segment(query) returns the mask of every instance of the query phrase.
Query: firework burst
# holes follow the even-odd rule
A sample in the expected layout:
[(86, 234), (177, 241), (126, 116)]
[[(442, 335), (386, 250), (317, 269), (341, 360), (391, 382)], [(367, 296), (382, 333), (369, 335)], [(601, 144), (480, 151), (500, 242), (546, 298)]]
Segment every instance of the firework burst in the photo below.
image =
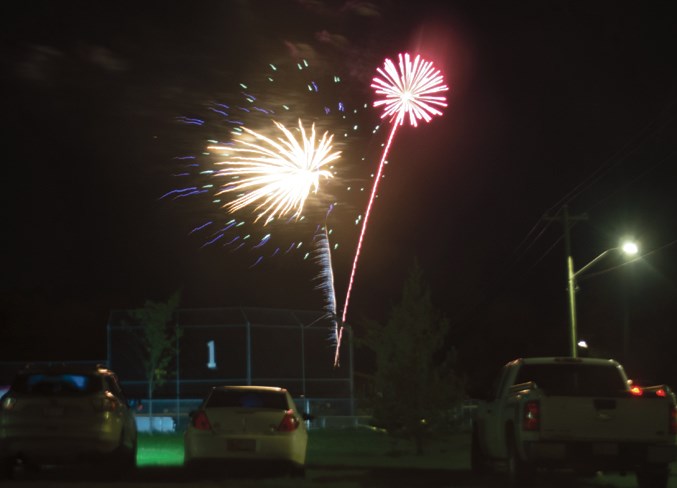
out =
[(311, 192), (317, 193), (321, 178), (330, 179), (333, 175), (326, 167), (340, 157), (341, 151), (333, 151), (332, 144), (333, 136), (325, 132), (318, 140), (313, 123), (309, 136), (299, 118), (298, 129), (299, 139), (281, 123), (272, 121), (284, 137), (272, 139), (247, 128), (243, 128), (245, 134), (252, 135), (256, 142), (250, 142), (241, 138), (237, 140), (233, 146), (212, 146), (208, 149), (220, 151), (227, 158), (216, 164), (224, 168), (217, 172), (217, 176), (229, 177), (231, 181), (224, 185), (217, 195), (228, 193), (237, 193), (238, 197), (223, 206), (232, 213), (254, 204), (255, 220), (264, 219), (264, 225), (276, 218), (282, 218), (291, 214), (295, 220), (301, 216), (306, 199)]
[[(309, 260), (315, 252), (314, 239), (316, 228), (331, 202), (336, 205), (332, 220), (337, 223), (354, 222), (358, 228), (368, 191), (364, 184), (363, 166), (357, 163), (366, 159), (366, 154), (355, 154), (366, 147), (361, 142), (372, 136), (376, 129), (362, 124), (361, 114), (368, 109), (368, 104), (353, 100), (349, 83), (332, 71), (301, 61), (267, 64), (249, 80), (238, 84), (238, 88), (201, 107), (193, 114), (176, 118), (176, 122), (186, 127), (189, 138), (183, 141), (188, 150), (182, 148), (182, 155), (174, 157), (173, 170), (174, 188), (159, 198), (179, 202), (192, 200), (181, 207), (193, 222), (186, 230), (191, 238), (201, 240), (201, 248), (219, 248), (246, 253), (253, 268), (266, 261), (293, 254)], [(333, 134), (333, 147), (342, 150), (340, 176), (332, 164), (324, 165), (320, 170), (332, 172), (333, 178), (318, 177), (320, 187), (316, 196), (304, 201), (302, 208), (293, 203), (287, 212), (262, 215), (268, 205), (255, 209), (268, 195), (234, 213), (229, 212), (228, 204), (247, 194), (252, 197), (255, 186), (239, 191), (224, 191), (229, 185), (232, 189), (246, 177), (223, 172), (230, 165), (217, 165), (226, 159), (225, 155), (244, 157), (245, 153), (234, 154), (232, 148), (246, 149), (240, 142), (245, 141), (272, 149), (268, 143), (247, 132), (248, 127), (280, 144), (278, 137), (289, 143), (287, 136), (270, 121), (275, 120), (281, 123), (295, 136), (299, 147), (304, 143), (297, 124), (299, 117), (314, 122), (316, 146), (320, 146), (322, 135), (327, 130)], [(332, 250), (339, 250), (341, 240), (354, 233), (345, 225), (341, 225), (332, 236)], [(305, 123), (307, 139), (312, 137), (310, 123)], [(194, 145), (199, 138), (207, 144)], [(316, 188), (311, 184), (310, 196)], [(206, 147), (221, 147), (217, 151)]]
[(432, 62), (426, 61), (417, 55), (412, 62), (409, 53), (399, 54), (399, 70), (390, 59), (386, 59), (383, 68), (376, 68), (381, 77), (374, 77), (371, 86), (377, 94), (384, 97), (374, 102), (374, 107), (385, 107), (380, 118), (389, 118), (397, 125), (402, 125), (407, 116), (411, 125), (417, 127), (419, 119), (429, 123), (434, 116), (443, 114), (437, 107), (446, 107), (446, 97), (438, 95), (448, 90), (440, 71), (434, 68)]

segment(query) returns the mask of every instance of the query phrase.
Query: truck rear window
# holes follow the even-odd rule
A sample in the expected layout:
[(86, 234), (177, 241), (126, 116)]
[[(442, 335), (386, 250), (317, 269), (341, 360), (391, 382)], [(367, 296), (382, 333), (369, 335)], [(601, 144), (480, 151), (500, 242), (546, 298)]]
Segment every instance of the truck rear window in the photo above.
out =
[(613, 397), (625, 394), (627, 386), (617, 368), (612, 365), (608, 366), (577, 364), (523, 364), (517, 376), (516, 384), (532, 381), (548, 395), (565, 396), (608, 396)]

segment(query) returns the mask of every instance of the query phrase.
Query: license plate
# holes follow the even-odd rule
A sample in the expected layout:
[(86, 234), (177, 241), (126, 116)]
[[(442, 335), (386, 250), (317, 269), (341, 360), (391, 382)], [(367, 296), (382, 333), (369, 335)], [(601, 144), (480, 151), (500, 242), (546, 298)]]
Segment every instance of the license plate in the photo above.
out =
[(256, 451), (256, 440), (252, 439), (231, 439), (227, 441), (227, 449), (230, 451)]
[(604, 456), (613, 456), (617, 455), (619, 451), (618, 449), (618, 445), (613, 443), (600, 443), (593, 445), (593, 455)]

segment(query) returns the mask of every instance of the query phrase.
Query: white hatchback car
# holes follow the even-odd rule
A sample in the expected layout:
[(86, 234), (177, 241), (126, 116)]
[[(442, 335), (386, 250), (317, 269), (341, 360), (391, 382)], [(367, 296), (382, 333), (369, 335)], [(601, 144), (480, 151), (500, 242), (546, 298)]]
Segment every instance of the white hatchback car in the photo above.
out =
[(211, 388), (199, 408), (190, 414), (191, 420), (184, 435), (185, 466), (191, 468), (199, 464), (218, 461), (220, 467), (224, 461), (233, 460), (240, 465), (247, 460), (250, 467), (264, 469), (282, 462), (293, 476), (304, 476), (308, 437), (305, 421), (310, 417), (299, 412), (289, 392), (285, 388), (260, 386), (219, 386)]

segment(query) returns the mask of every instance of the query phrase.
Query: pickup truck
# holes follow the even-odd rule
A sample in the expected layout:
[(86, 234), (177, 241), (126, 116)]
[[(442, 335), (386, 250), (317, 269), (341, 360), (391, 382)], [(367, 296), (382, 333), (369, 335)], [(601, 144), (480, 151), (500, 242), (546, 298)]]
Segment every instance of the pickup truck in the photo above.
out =
[(645, 387), (633, 386), (619, 362), (609, 359), (553, 357), (515, 359), (504, 366), (488, 399), (479, 401), (473, 420), (471, 463), (473, 471), (478, 474), (496, 470), (506, 473), (512, 486), (527, 486), (539, 470), (565, 470), (577, 475), (593, 475), (599, 472), (635, 473), (640, 488), (666, 488), (668, 483), (670, 463), (677, 459), (677, 423), (675, 395), (667, 385)]

